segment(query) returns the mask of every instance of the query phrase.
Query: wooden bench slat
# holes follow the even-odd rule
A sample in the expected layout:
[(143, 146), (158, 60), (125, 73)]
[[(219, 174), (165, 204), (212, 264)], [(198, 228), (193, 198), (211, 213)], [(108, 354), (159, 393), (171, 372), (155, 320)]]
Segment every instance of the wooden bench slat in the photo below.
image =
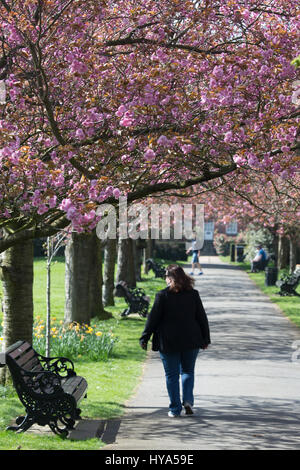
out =
[(29, 349), (30, 345), (27, 343), (23, 343), (22, 345), (10, 352), (9, 351), (9, 356), (13, 358), (14, 359), (19, 356), (23, 354), (23, 353)]
[[(16, 361), (19, 366), (24, 368), (27, 370), (29, 370), (30, 365), (33, 361), (38, 362), (40, 362), (39, 361), (35, 352), (32, 348), (31, 350), (30, 350), (18, 358)], [(29, 367), (27, 367), (27, 363), (28, 365)]]
[(85, 396), (87, 388), (87, 384), (84, 378), (80, 385), (77, 389), (75, 393), (74, 392), (74, 396), (75, 398), (77, 403)]
[(32, 358), (31, 360), (26, 363), (23, 367), (23, 369), (27, 370), (28, 372), (33, 371), (31, 372), (39, 371), (43, 371), (44, 369), (40, 363), (36, 358)]
[(63, 384), (63, 388), (65, 392), (73, 396), (77, 402), (85, 395), (85, 392), (87, 388), (87, 383), (86, 381), (83, 377), (77, 376), (70, 379), (66, 379), (66, 380)]

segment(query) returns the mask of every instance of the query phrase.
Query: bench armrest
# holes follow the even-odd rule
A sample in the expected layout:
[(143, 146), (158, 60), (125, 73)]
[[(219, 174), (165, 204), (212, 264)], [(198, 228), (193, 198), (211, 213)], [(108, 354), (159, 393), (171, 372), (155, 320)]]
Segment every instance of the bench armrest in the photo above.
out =
[(48, 358), (41, 355), (37, 355), (42, 365), (45, 369), (45, 370), (53, 372), (53, 373), (62, 378), (74, 376), (76, 376), (73, 363), (70, 359), (62, 357), (56, 357)]

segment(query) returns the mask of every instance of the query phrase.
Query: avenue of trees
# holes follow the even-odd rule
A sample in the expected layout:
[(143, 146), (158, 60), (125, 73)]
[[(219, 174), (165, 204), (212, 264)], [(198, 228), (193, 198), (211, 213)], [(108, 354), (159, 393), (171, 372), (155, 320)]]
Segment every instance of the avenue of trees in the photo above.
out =
[[(136, 241), (107, 241), (102, 261), (101, 242), (94, 233), (98, 221), (97, 208), (103, 203), (117, 204), (120, 195), (126, 195), (128, 202), (145, 201), (156, 196), (200, 201), (223, 217), (227, 214), (270, 226), (293, 241), (299, 228), (299, 115), (299, 103), (292, 98), (300, 71), (292, 62), (299, 53), (300, 11), (296, 0), (230, 0), (211, 2), (204, 0), (141, 1), (131, 0), (0, 0), (0, 229), (1, 276), (3, 289), (4, 341), (5, 348), (20, 337), (31, 340), (33, 316), (33, 239), (55, 235), (64, 229), (68, 234), (66, 253), (66, 321), (80, 321), (84, 309), (89, 316), (108, 317), (104, 306), (112, 303), (113, 267), (118, 253), (117, 279), (126, 278), (133, 286), (141, 263), (141, 252)], [(100, 287), (104, 283), (103, 300)]]

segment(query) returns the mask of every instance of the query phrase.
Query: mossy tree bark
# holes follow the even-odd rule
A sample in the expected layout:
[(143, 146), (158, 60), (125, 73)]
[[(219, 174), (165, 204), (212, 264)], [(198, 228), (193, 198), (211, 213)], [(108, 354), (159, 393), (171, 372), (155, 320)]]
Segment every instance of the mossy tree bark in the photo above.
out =
[(107, 319), (112, 315), (105, 311), (102, 302), (102, 262), (101, 243), (95, 232), (88, 234), (84, 234), (72, 233), (71, 237), (66, 246), (65, 255), (66, 262), (65, 279), (65, 323), (77, 322), (81, 324), (89, 324), (91, 319), (95, 317), (102, 319)]
[[(33, 320), (33, 280), (34, 276), (33, 267), (33, 241), (29, 240), (12, 246), (1, 254), (1, 270), (0, 268), (3, 292), (2, 304), (3, 318), (3, 334), (4, 350), (19, 340), (25, 340), (32, 344)], [(0, 378), (1, 383), (5, 383), (8, 378), (8, 373), (6, 368), (0, 370), (1, 375)]]
[(107, 239), (105, 243), (104, 250), (104, 259), (103, 282), (103, 300), (104, 306), (111, 306), (115, 305), (113, 292), (114, 291), (115, 266), (117, 258), (117, 239)]
[(134, 255), (133, 241), (130, 237), (126, 239), (119, 239), (118, 248), (118, 253), (116, 282), (125, 281), (129, 287), (136, 287), (136, 275)]

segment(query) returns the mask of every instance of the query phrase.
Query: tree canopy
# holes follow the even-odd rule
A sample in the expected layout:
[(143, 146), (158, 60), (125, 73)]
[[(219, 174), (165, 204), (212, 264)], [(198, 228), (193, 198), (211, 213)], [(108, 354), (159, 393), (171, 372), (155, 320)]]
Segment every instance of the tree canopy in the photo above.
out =
[(0, 106), (0, 224), (12, 234), (8, 239), (0, 242), (0, 251), (19, 239), (53, 232), (69, 224), (78, 231), (94, 228), (97, 222), (96, 207), (104, 201), (114, 201), (122, 194), (127, 195), (130, 202), (166, 190), (180, 190), (209, 181), (218, 181), (226, 175), (234, 173), (236, 184), (247, 187), (247, 174), (276, 175), (279, 179), (293, 178), (299, 170), (298, 142), (299, 110), (292, 100), (293, 86), (299, 72), (290, 62), (298, 55), (300, 14), (298, 2), (290, 0), (267, 1), (251, 0), (202, 1), (180, 0), (165, 1), (33, 0), (0, 0), (1, 34), (0, 79), (5, 86), (5, 99)]

